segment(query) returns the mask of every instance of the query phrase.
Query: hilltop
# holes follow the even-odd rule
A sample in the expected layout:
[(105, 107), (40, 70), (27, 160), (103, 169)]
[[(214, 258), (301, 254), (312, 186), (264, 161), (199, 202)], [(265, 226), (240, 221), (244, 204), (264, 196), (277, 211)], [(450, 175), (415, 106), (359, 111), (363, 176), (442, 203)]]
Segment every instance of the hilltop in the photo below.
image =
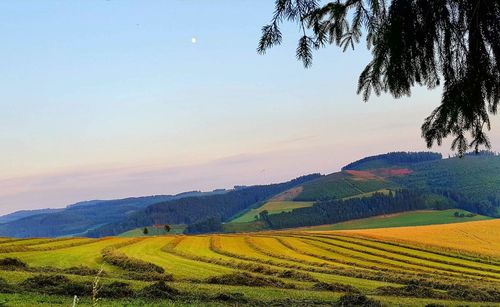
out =
[[(59, 211), (36, 214), (8, 221), (0, 225), (0, 235), (18, 237), (43, 236), (68, 236), (75, 235), (95, 237), (117, 235), (127, 232), (140, 234), (139, 229), (157, 224), (169, 224), (190, 233), (234, 232), (289, 228), (331, 224), (383, 215), (420, 210), (435, 210), (460, 209), (479, 216), (499, 217), (500, 211), (500, 157), (491, 153), (482, 153), (478, 155), (468, 155), (462, 159), (454, 157), (445, 159), (439, 154), (426, 152), (393, 152), (364, 158), (346, 165), (340, 171), (326, 175), (312, 174), (285, 182), (259, 186), (238, 186), (231, 190), (218, 190), (206, 193), (191, 192), (174, 195), (155, 196), (106, 201), (94, 201), (78, 203)], [(433, 223), (446, 222), (433, 217)]]

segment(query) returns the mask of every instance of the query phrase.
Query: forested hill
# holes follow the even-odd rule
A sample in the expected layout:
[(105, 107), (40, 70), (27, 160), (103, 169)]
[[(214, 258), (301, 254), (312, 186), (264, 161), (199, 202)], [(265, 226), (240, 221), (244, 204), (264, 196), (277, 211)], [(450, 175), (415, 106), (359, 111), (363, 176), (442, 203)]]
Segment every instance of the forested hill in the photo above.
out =
[(391, 166), (392, 167), (398, 165), (405, 165), (418, 163), (422, 162), (440, 160), (442, 159), (442, 155), (438, 153), (428, 152), (390, 152), (392, 153), (383, 154), (372, 156), (366, 157), (351, 163), (343, 167), (342, 170), (355, 170), (372, 169)]
[(309, 207), (296, 209), (291, 212), (286, 212), (273, 215), (263, 215), (262, 218), (273, 229), (291, 228), (315, 225), (329, 224), (380, 215), (423, 209), (427, 208), (425, 197), (420, 192), (405, 190), (401, 190), (396, 192), (390, 192), (388, 195), (380, 193), (375, 193), (370, 197), (355, 198), (344, 200), (334, 200), (321, 202)]
[[(421, 209), (435, 209), (440, 210), (452, 208), (462, 209), (477, 214), (495, 217), (500, 217), (500, 156), (489, 152), (484, 152), (477, 155), (467, 155), (463, 158), (438, 159), (438, 155), (427, 155), (419, 153), (411, 153), (406, 157), (401, 153), (394, 153), (366, 158), (351, 164), (341, 173), (330, 175), (304, 185), (304, 191), (294, 199), (304, 199), (304, 194), (324, 197), (330, 191), (342, 186), (343, 181), (350, 180), (349, 185), (359, 189), (378, 188), (384, 183), (388, 189), (358, 195), (360, 197), (333, 197), (329, 199), (320, 199), (314, 205), (276, 214), (261, 214), (258, 219), (269, 228), (276, 229), (328, 224), (368, 217)], [(330, 183), (335, 179), (325, 180), (328, 178), (337, 178), (337, 186)], [(343, 187), (340, 191), (350, 191)], [(337, 195), (343, 195), (337, 191)], [(352, 178), (347, 177), (349, 173)]]
[(124, 220), (116, 223), (112, 223), (89, 231), (87, 235), (91, 237), (98, 237), (116, 235), (128, 230), (144, 226), (156, 224), (193, 224), (208, 219), (214, 219), (220, 222), (226, 219), (256, 203), (262, 202), (273, 196), (296, 186), (320, 177), (320, 174), (312, 174), (295, 179), (284, 183), (255, 186), (234, 190), (224, 194), (196, 197), (190, 197), (177, 200), (160, 203), (149, 206), (145, 209), (130, 216)]
[[(361, 159), (344, 167), (342, 171), (328, 175), (312, 174), (282, 183), (237, 188), (230, 190), (219, 190), (207, 193), (191, 192), (174, 195), (155, 196), (106, 201), (94, 201), (82, 202), (54, 212), (49, 211), (9, 221), (0, 225), (0, 236), (21, 237), (43, 236), (47, 237), (81, 235), (96, 237), (117, 235), (129, 230), (160, 224), (185, 224), (189, 233), (228, 231), (252, 231), (261, 229), (316, 225), (320, 223), (331, 223), (381, 214), (420, 209), (439, 209), (459, 208), (470, 212), (493, 217), (500, 216), (500, 156), (490, 152), (483, 152), (479, 155), (466, 155), (463, 159), (457, 158), (442, 159), (440, 154), (423, 152), (415, 153), (395, 152)], [(15, 214), (12, 219), (23, 214)]]
[(210, 192), (202, 192), (195, 191), (172, 195), (160, 195), (110, 200), (97, 200), (81, 202), (70, 205), (62, 209), (48, 209), (23, 212), (17, 212), (9, 215), (4, 218), (4, 223), (0, 225), (0, 236), (17, 237), (50, 237), (74, 235), (81, 235), (90, 229), (106, 224), (122, 220), (132, 213), (145, 208), (149, 205), (165, 201), (188, 197), (217, 194), (224, 193), (224, 191)]

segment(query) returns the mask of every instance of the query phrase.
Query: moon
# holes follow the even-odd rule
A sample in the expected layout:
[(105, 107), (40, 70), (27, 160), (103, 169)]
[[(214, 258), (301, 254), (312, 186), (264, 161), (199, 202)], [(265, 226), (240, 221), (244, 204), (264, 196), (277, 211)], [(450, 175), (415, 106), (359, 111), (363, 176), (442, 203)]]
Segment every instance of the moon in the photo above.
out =
[(192, 37), (191, 40), (192, 44), (196, 44), (197, 40), (197, 38), (196, 37)]

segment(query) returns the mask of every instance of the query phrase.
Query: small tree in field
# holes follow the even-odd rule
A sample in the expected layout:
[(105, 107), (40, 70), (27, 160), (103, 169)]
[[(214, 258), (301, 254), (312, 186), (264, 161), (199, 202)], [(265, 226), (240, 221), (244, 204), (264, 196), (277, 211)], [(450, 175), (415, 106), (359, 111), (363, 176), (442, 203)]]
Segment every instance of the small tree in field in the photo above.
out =
[(148, 235), (149, 231), (147, 227), (146, 226), (143, 230), (143, 234), (145, 235)]
[(164, 228), (165, 232), (170, 232), (171, 229), (170, 225), (166, 224), (165, 223)]

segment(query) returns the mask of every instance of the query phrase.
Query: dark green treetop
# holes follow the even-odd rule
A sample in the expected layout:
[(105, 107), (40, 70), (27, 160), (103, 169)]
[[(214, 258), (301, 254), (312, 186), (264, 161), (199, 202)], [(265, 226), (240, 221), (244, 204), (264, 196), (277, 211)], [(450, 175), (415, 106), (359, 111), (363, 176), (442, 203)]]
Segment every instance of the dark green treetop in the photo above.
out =
[(270, 23), (262, 28), (262, 34), (257, 50), (263, 54), (268, 49), (283, 42), (280, 26), (283, 22), (294, 22), (300, 26), (301, 35), (296, 51), (296, 56), (307, 67), (312, 66), (313, 50), (329, 45), (334, 44), (345, 50), (358, 44), (364, 31), (368, 49), (372, 51), (372, 59), (360, 74), (357, 91), (367, 102), (372, 92), (379, 96), (382, 92), (389, 92), (396, 98), (410, 95), (412, 86), (419, 85), (432, 89), (442, 84), (443, 91), (441, 103), (424, 121), (421, 130), (428, 147), (436, 143), (441, 146), (443, 138), (453, 136), (452, 149), (463, 155), (470, 147), (478, 151), (480, 146), (491, 147), (486, 131), (491, 129), (490, 116), (496, 114), (500, 95), (500, 1), (496, 0), (341, 0), (331, 1), (303, 0), (276, 0), (274, 13)]

